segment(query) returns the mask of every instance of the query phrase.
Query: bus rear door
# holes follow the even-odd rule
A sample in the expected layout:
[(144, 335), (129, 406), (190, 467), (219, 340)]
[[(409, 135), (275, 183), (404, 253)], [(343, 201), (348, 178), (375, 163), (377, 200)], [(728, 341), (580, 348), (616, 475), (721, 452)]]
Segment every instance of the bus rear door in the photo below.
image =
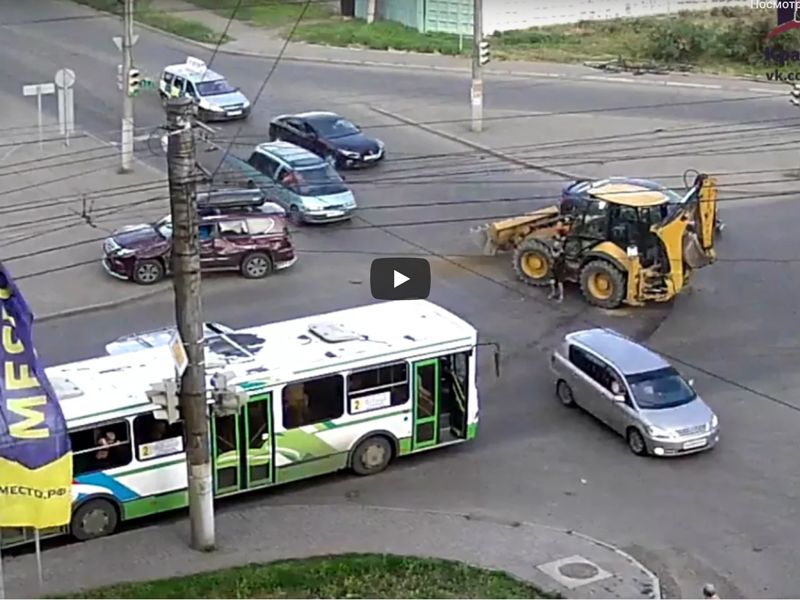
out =
[(271, 485), (275, 480), (274, 442), (272, 406), (272, 393), (252, 395), (248, 402), (238, 414), (213, 415), (211, 420), (212, 430), (212, 454), (214, 466), (214, 483), (215, 495), (219, 496)]

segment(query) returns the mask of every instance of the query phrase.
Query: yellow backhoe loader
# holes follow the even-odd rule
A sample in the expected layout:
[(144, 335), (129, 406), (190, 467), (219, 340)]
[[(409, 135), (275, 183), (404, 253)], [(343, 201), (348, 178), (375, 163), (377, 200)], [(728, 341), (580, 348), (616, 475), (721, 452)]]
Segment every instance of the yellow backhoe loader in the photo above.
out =
[(692, 272), (715, 261), (714, 238), (717, 219), (717, 191), (715, 179), (699, 172), (683, 196), (652, 181), (622, 178), (577, 182), (571, 186), (572, 192), (561, 204), (474, 228), (471, 233), (487, 255), (505, 252), (513, 252), (513, 268), (522, 281), (533, 286), (547, 286), (551, 278), (553, 241), (562, 238), (566, 265), (566, 281), (579, 284), (586, 301), (595, 306), (612, 309), (621, 305), (642, 306), (649, 302), (667, 302), (676, 296), (688, 283)]

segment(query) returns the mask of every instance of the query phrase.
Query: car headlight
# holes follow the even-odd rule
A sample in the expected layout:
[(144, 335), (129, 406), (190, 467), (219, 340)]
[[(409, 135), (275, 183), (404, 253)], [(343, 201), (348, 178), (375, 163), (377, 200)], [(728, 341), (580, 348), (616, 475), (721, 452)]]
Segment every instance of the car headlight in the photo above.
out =
[(647, 426), (647, 430), (650, 436), (654, 438), (665, 439), (670, 439), (674, 437), (674, 432), (654, 426)]
[(376, 139), (377, 144), (380, 150), (383, 150), (385, 147), (385, 145), (383, 141), (378, 139)]
[(339, 150), (339, 153), (344, 156), (350, 158), (357, 158), (361, 155), (357, 152), (348, 150)]
[(311, 213), (315, 213), (324, 212), (325, 208), (323, 204), (316, 202), (313, 203), (308, 201), (304, 201), (302, 206), (304, 212)]
[(199, 107), (204, 110), (218, 112), (224, 110), (218, 106), (212, 104), (204, 99), (200, 99), (199, 103)]
[(114, 252), (114, 257), (119, 258), (123, 258), (134, 255), (135, 251), (131, 249), (127, 248), (120, 248)]
[(718, 418), (716, 414), (712, 414), (711, 421), (710, 425), (712, 430), (718, 427), (719, 423), (719, 422)]

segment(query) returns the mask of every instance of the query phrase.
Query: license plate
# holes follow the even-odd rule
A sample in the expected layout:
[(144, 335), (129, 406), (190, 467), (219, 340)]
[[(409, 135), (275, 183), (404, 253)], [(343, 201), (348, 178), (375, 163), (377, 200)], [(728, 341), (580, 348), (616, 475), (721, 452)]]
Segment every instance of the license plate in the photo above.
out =
[(230, 111), (226, 114), (229, 116), (238, 116), (242, 114), (242, 111), (240, 110), (236, 110), (238, 111)]
[(683, 444), (683, 449), (686, 450), (693, 449), (705, 446), (708, 440), (704, 439), (700, 439), (698, 440), (694, 440)]
[(329, 211), (325, 213), (325, 216), (330, 218), (339, 217), (344, 215), (344, 211)]
[(368, 155), (364, 157), (365, 162), (366, 161), (372, 161), (377, 160), (378, 156), (379, 155)]

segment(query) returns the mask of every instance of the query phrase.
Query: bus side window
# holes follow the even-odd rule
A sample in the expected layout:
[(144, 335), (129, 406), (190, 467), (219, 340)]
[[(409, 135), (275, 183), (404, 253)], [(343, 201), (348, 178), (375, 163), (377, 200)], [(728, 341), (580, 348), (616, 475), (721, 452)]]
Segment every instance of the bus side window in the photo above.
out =
[(74, 431), (70, 433), (74, 467), (74, 475), (111, 469), (124, 466), (130, 463), (132, 459), (132, 452), (129, 426), (127, 421), (119, 421), (91, 428)]
[(183, 423), (179, 422), (171, 424), (165, 420), (156, 419), (152, 412), (136, 416), (133, 425), (137, 460), (144, 461), (155, 458), (167, 456), (183, 452), (184, 448)]
[(284, 387), (282, 394), (283, 416), (284, 427), (288, 429), (300, 427), (338, 418), (344, 414), (344, 378), (340, 375), (332, 375), (297, 383), (289, 384)]
[(358, 414), (372, 410), (402, 405), (409, 401), (408, 364), (403, 362), (354, 372), (348, 376), (348, 401), (350, 414)]

